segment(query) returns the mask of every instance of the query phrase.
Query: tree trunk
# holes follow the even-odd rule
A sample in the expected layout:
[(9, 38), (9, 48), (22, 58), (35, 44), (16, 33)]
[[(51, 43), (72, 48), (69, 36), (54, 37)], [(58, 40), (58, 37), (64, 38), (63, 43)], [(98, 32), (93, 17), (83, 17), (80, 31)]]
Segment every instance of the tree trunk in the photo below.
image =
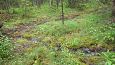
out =
[(113, 4), (112, 11), (112, 16), (115, 16), (115, 0), (113, 0)]
[(61, 0), (62, 12), (62, 22), (64, 25), (64, 10), (63, 7), (64, 9), (63, 4), (63, 0)]
[(60, 0), (56, 0), (56, 5), (58, 9), (60, 1)]
[(68, 7), (73, 8), (75, 8), (76, 2), (76, 0), (68, 0)]
[(52, 6), (54, 1), (53, 0), (49, 0), (50, 6), (51, 7)]
[(3, 24), (4, 23), (0, 21), (0, 28), (2, 28)]

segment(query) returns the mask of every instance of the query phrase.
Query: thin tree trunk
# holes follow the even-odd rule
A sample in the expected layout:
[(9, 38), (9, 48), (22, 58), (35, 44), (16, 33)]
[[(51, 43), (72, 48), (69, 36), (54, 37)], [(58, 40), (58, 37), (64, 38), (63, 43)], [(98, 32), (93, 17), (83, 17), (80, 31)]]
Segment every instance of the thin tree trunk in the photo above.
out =
[(8, 11), (6, 12), (9, 13), (9, 2), (10, 1), (6, 0), (5, 5), (6, 7), (4, 8)]
[(51, 7), (53, 4), (53, 0), (49, 0), (49, 6)]
[(60, 1), (61, 0), (56, 0), (56, 4), (57, 8), (58, 9)]
[(112, 11), (112, 16), (115, 16), (115, 0), (113, 0), (113, 4)]
[(64, 9), (63, 4), (63, 0), (61, 0), (62, 12), (62, 22), (64, 25)]

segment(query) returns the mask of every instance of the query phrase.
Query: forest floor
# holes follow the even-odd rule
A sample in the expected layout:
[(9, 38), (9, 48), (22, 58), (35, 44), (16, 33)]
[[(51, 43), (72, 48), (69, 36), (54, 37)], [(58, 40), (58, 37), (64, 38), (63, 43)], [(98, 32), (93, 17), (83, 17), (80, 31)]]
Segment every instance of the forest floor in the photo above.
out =
[[(61, 22), (61, 19), (58, 17), (49, 17), (45, 16), (37, 18), (32, 19), (27, 22), (13, 24), (12, 27), (7, 27), (11, 22), (6, 23), (6, 24), (4, 27), (4, 34), (5, 34), (12, 38), (13, 43), (14, 41), (15, 49), (15, 54), (18, 54), (15, 59), (8, 63), (16, 65), (78, 65), (104, 65), (106, 57), (105, 59), (102, 55), (106, 52), (115, 52), (115, 44), (112, 44), (112, 42), (106, 41), (105, 43), (103, 38), (105, 38), (107, 31), (111, 31), (111, 30), (115, 31), (115, 27), (110, 24), (110, 12), (103, 12), (103, 10), (99, 10), (99, 11), (88, 13), (72, 13), (65, 15), (65, 22), (64, 26)], [(108, 14), (103, 14), (103, 13), (107, 13)]]

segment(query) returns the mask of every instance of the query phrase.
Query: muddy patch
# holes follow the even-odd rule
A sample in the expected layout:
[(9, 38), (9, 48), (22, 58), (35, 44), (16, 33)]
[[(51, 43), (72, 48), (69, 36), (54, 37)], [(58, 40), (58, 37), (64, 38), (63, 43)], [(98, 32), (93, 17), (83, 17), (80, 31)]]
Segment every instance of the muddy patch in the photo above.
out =
[(71, 52), (75, 52), (80, 51), (83, 53), (93, 55), (97, 55), (102, 52), (107, 52), (107, 48), (103, 48), (101, 47), (97, 48), (99, 47), (94, 48), (82, 47), (80, 48), (69, 48), (70, 53)]
[[(15, 47), (14, 52), (19, 53), (19, 54), (24, 52), (28, 49), (30, 48), (31, 50), (31, 48), (36, 46), (38, 44), (35, 44), (40, 42), (41, 41), (37, 38), (33, 37), (28, 38), (28, 39), (23, 37), (23, 34), (26, 33), (30, 32), (31, 35), (31, 32), (30, 31), (35, 28), (36, 24), (37, 25), (43, 24), (49, 21), (49, 19), (47, 18), (40, 18), (42, 19), (38, 19), (34, 21), (32, 21), (29, 23), (22, 23), (16, 24), (14, 28), (10, 29), (6, 28), (3, 29), (3, 34), (8, 36), (13, 39), (12, 40), (14, 43)], [(19, 40), (20, 40), (21, 38), (21, 42), (27, 40), (25, 41), (27, 42), (19, 43), (16, 41)], [(23, 40), (24, 38), (25, 40)]]
[[(88, 65), (98, 65), (99, 64), (99, 65), (104, 65), (105, 64), (105, 59), (102, 57), (102, 54), (104, 52), (110, 51), (110, 52), (115, 52), (115, 44), (109, 44), (105, 46), (103, 45), (102, 46), (98, 46), (98, 45), (90, 45), (90, 46), (84, 47), (84, 46), (81, 46), (82, 47), (76, 48), (75, 47), (73, 48), (71, 47), (71, 48), (68, 48), (69, 51), (70, 53), (74, 53), (76, 56), (78, 56), (79, 59), (82, 62)], [(97, 63), (99, 63), (97, 64)]]

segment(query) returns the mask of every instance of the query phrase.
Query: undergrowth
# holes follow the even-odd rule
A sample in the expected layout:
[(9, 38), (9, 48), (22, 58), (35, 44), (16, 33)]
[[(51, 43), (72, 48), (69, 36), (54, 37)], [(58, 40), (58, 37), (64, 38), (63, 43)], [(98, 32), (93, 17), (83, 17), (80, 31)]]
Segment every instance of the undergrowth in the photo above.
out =
[(11, 41), (8, 37), (1, 35), (0, 38), (0, 63), (2, 63), (7, 62), (7, 61), (12, 59), (13, 57), (13, 51), (14, 47)]
[[(113, 57), (110, 57), (115, 55), (113, 54), (108, 54), (108, 52), (98, 53), (101, 54), (105, 57), (103, 58), (100, 56), (92, 56), (87, 59), (87, 58), (85, 58), (86, 55), (81, 50), (78, 54), (76, 50), (71, 50), (77, 53), (75, 54), (70, 52), (72, 51), (68, 48), (76, 48), (78, 49), (82, 47), (87, 48), (95, 48), (97, 46), (102, 46), (108, 44), (114, 44), (115, 42), (115, 27), (114, 23), (109, 24), (110, 14), (111, 14), (110, 11), (106, 11), (104, 12), (102, 11), (96, 12), (95, 12), (87, 14), (84, 14), (74, 18), (75, 19), (69, 20), (65, 20), (65, 24), (63, 25), (61, 21), (57, 21), (51, 20), (51, 21), (40, 25), (36, 25), (34, 29), (32, 31), (28, 31), (31, 33), (27, 34), (25, 34), (24, 33), (23, 38), (28, 38), (33, 37), (33, 33), (35, 34), (36, 32), (36, 36), (34, 37), (39, 37), (43, 35), (43, 39), (40, 39), (40, 42), (36, 43), (38, 44), (37, 48), (31, 48), (31, 51), (28, 52), (23, 55), (18, 56), (10, 62), (8, 62), (12, 65), (86, 65), (83, 60), (91, 62), (92, 60), (95, 64), (96, 63), (100, 60), (98, 59), (101, 58), (101, 60), (105, 60), (104, 63), (112, 65), (112, 64), (114, 61)], [(34, 12), (32, 11), (34, 13), (33, 15), (38, 16), (36, 14), (41, 14), (37, 17), (43, 16), (47, 16), (46, 17), (50, 15), (52, 17), (55, 15), (59, 16), (58, 15), (60, 12), (55, 13), (55, 9), (49, 11), (48, 7), (45, 5), (44, 4), (44, 9), (37, 10), (37, 13), (36, 10)], [(21, 39), (16, 41), (18, 42), (17, 43), (27, 42), (29, 40), (25, 39)], [(59, 49), (61, 46), (61, 50), (57, 51), (56, 49)], [(6, 23), (6, 24), (11, 25), (11, 24)], [(5, 43), (8, 43), (6, 40)], [(90, 45), (94, 45), (94, 47), (92, 46)], [(107, 13), (105, 14), (104, 15), (103, 13)], [(102, 14), (101, 15), (100, 12), (102, 13)], [(108, 48), (106, 49), (110, 50)], [(89, 58), (91, 60), (88, 60)], [(6, 54), (5, 57), (7, 56)], [(26, 19), (25, 21), (27, 21)], [(21, 20), (20, 22), (22, 22)], [(111, 46), (107, 46), (109, 47)], [(44, 45), (45, 44), (47, 45)]]
[[(37, 28), (39, 32), (40, 30), (43, 34), (56, 36), (60, 36), (65, 34), (76, 30), (77, 28), (77, 23), (73, 21), (68, 21), (70, 20), (66, 21), (65, 22), (64, 26), (61, 22), (61, 21), (52, 22), (41, 25), (37, 26), (36, 30)], [(52, 23), (52, 24), (51, 25), (51, 23)]]

